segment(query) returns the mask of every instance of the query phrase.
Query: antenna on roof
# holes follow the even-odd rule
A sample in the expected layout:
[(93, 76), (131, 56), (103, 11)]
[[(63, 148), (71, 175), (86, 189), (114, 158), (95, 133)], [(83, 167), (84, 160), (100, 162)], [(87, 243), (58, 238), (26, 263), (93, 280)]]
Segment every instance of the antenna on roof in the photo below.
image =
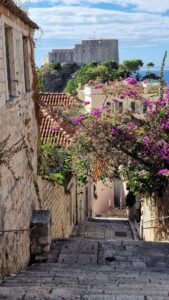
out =
[(97, 39), (96, 36), (96, 32), (94, 30), (93, 35), (94, 36), (90, 36), (89, 39), (92, 40), (96, 40)]

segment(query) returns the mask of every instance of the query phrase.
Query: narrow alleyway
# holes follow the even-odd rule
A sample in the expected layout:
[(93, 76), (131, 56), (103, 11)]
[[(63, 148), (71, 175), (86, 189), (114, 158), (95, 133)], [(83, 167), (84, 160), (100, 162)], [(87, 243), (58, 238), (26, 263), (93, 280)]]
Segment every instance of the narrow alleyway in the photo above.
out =
[(54, 240), (52, 246), (50, 254), (46, 263), (38, 263), (31, 266), (26, 270), (16, 276), (12, 276), (0, 284), (0, 300), (88, 300), (169, 300), (169, 244), (165, 243), (153, 243), (133, 240), (132, 232), (127, 221), (121, 220), (106, 222), (99, 220), (94, 222), (88, 222), (84, 225), (77, 226), (74, 230), (71, 238), (63, 240)]

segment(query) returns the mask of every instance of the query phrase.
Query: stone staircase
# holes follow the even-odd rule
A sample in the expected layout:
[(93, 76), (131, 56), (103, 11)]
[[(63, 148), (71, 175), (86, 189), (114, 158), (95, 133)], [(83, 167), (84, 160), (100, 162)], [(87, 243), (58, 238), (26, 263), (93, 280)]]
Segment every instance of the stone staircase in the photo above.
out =
[[(108, 224), (88, 222), (84, 231), (84, 226), (78, 227), (74, 232), (78, 232), (78, 237), (74, 235), (72, 238), (63, 240), (55, 240), (52, 245), (50, 254), (46, 263), (37, 263), (32, 265), (26, 270), (1, 282), (0, 287), (0, 300), (78, 300), (169, 300), (169, 244), (165, 243), (155, 243), (139, 241), (134, 241), (129, 232), (128, 224), (122, 224), (118, 226), (118, 222)], [(115, 230), (109, 238), (104, 235), (94, 237), (94, 233), (96, 228), (102, 232), (108, 228), (115, 228)], [(126, 237), (124, 234), (125, 227), (127, 231)], [(87, 238), (85, 233), (88, 228), (88, 233)]]

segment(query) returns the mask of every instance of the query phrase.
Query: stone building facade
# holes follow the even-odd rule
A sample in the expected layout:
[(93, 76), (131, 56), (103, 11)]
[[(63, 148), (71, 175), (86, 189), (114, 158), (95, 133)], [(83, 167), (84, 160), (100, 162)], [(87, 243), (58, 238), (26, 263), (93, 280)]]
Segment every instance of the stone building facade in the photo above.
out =
[[(70, 236), (73, 225), (77, 222), (82, 222), (86, 220), (88, 206), (87, 205), (86, 190), (78, 189), (76, 182), (74, 178), (70, 181), (66, 191), (61, 186), (52, 184), (37, 175), (37, 155), (38, 133), (38, 126), (42, 128), (44, 133), (50, 133), (51, 122), (56, 122), (51, 116), (48, 123), (48, 109), (52, 110), (52, 102), (54, 99), (54, 106), (72, 105), (78, 101), (70, 96), (57, 94), (57, 102), (55, 96), (49, 95), (43, 103), (42, 94), (39, 100), (39, 108), (44, 116), (42, 119), (43, 124), (38, 124), (35, 112), (34, 93), (33, 88), (34, 84), (33, 67), (33, 51), (32, 46), (33, 32), (38, 26), (29, 19), (25, 13), (16, 6), (12, 0), (1, 0), (0, 5), (0, 129), (0, 143), (10, 135), (8, 143), (8, 149), (13, 146), (16, 142), (23, 138), (24, 142), (27, 146), (27, 151), (24, 147), (14, 154), (10, 161), (11, 168), (14, 173), (13, 175), (4, 163), (0, 165), (0, 277), (15, 273), (26, 267), (30, 259), (31, 239), (32, 234), (31, 221), (34, 211), (51, 211), (52, 219), (52, 238), (62, 238)], [(56, 140), (60, 145), (65, 146), (69, 144), (71, 140), (70, 134), (72, 129), (64, 120), (62, 130)], [(1, 149), (0, 147), (0, 163), (1, 161)]]
[(29, 19), (25, 13), (16, 6), (13, 1), (1, 0), (0, 5), (0, 143), (10, 135), (8, 148), (13, 146), (17, 141), (23, 137), (29, 149), (33, 170), (28, 166), (28, 158), (24, 149), (15, 154), (11, 160), (10, 164), (17, 179), (17, 181), (5, 165), (0, 165), (0, 274), (8, 274), (16, 272), (23, 268), (28, 263), (30, 256), (30, 233), (29, 228), (33, 209), (39, 208), (34, 182), (36, 176), (37, 164), (37, 125), (34, 104), (32, 97), (32, 87), (33, 77), (31, 65), (32, 43), (33, 32), (38, 26)]
[(118, 64), (119, 60), (118, 40), (112, 39), (91, 39), (89, 40), (83, 40), (82, 42), (75, 45), (74, 49), (54, 49), (49, 53), (48, 58), (47, 60), (45, 56), (45, 62), (51, 63), (55, 63), (70, 62), (75, 63), (78, 65), (82, 65), (87, 64), (93, 61), (95, 61), (99, 63), (102, 62), (109, 60), (113, 60), (117, 62)]

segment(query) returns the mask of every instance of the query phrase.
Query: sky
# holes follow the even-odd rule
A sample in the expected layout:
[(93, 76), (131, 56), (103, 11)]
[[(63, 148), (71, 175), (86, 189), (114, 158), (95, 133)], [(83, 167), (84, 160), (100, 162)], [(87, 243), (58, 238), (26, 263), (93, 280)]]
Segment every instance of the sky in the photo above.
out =
[[(40, 26), (41, 30), (36, 33), (36, 50), (35, 57), (37, 65), (42, 65), (44, 56), (50, 51), (55, 48), (73, 48), (75, 43), (79, 42), (83, 39), (86, 39), (94, 37), (99, 38), (114, 38), (119, 40), (119, 45), (120, 63), (127, 59), (142, 59), (146, 65), (150, 61), (154, 62), (156, 67), (159, 67), (165, 50), (168, 50), (168, 58), (169, 56), (169, 0), (49, 0), (45, 1), (39, 0), (31, 0), (31, 5), (29, 11), (29, 16)], [(169, 68), (169, 57), (166, 64)]]

